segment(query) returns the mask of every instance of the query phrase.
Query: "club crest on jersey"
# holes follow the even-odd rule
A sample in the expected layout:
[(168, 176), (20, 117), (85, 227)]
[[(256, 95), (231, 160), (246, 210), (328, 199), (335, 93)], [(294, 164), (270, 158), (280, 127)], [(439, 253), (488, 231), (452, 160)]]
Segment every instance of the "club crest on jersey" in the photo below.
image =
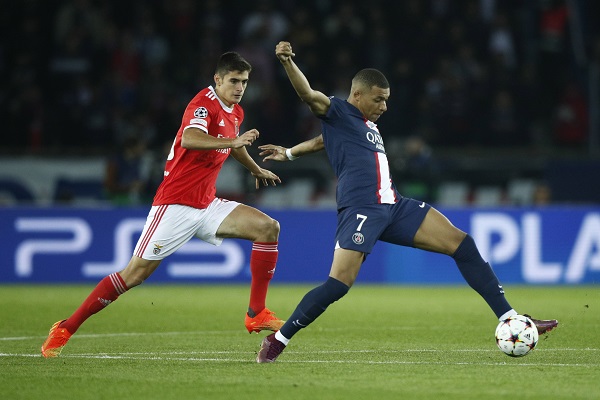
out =
[(194, 112), (194, 116), (197, 118), (206, 118), (208, 115), (208, 110), (204, 107), (198, 107)]
[(352, 239), (354, 243), (359, 245), (364, 243), (364, 237), (362, 233), (360, 232), (355, 232), (352, 237)]
[(162, 247), (165, 247), (156, 243), (154, 244), (153, 254), (156, 255), (160, 254)]

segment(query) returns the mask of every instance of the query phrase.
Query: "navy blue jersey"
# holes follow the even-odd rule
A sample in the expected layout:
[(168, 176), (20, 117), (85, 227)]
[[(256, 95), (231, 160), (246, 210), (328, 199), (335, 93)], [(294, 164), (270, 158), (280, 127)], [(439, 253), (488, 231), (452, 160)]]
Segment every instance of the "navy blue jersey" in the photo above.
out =
[(325, 148), (331, 165), (338, 179), (336, 195), (338, 209), (350, 206), (377, 204), (395, 204), (401, 197), (392, 181), (388, 162), (382, 138), (375, 123), (365, 119), (357, 108), (346, 101), (331, 96), (331, 104), (326, 115), (320, 117), (322, 121), (322, 132)]

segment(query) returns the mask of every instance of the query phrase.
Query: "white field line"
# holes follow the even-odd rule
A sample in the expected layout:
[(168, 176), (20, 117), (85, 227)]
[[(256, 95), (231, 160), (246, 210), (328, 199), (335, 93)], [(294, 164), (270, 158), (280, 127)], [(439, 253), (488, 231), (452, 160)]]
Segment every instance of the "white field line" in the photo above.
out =
[[(81, 338), (94, 338), (109, 337), (132, 336), (158, 336), (181, 335), (211, 335), (234, 334), (244, 331), (240, 330), (213, 330), (211, 331), (194, 331), (172, 332), (140, 332), (118, 333), (94, 334), (78, 334), (73, 336), (71, 340)], [(42, 336), (30, 336), (8, 337), (0, 337), (0, 342), (5, 341), (15, 341), (32, 340), (45, 339), (47, 335)], [(418, 328), (412, 327), (391, 327), (385, 329), (398, 330), (415, 330)], [(329, 328), (321, 330), (330, 332), (337, 331), (347, 331), (347, 329), (339, 328)]]
[[(129, 352), (61, 355), (61, 358), (100, 359), (118, 359), (164, 361), (207, 362), (251, 362), (254, 357), (253, 352), (229, 351), (172, 351), (168, 352)], [(517, 364), (502, 362), (448, 362), (426, 361), (406, 361), (396, 360), (384, 361), (362, 360), (283, 360), (277, 362), (292, 363), (370, 364), (375, 365), (469, 365), (496, 366), (513, 365), (524, 366), (574, 367), (594, 368), (600, 367), (600, 363), (577, 363), (573, 364), (561, 363), (521, 363)], [(235, 333), (239, 331), (231, 330), (227, 331), (163, 332), (90, 334), (80, 334), (73, 337), (78, 339), (112, 337), (196, 335), (207, 335)], [(442, 350), (434, 349), (386, 349), (385, 354), (472, 352), (498, 352), (494, 347), (484, 349), (446, 349)], [(361, 353), (365, 354), (380, 353), (382, 350), (357, 349), (357, 350), (298, 351), (288, 350), (285, 354), (314, 354), (315, 356), (327, 354), (342, 354)], [(554, 352), (575, 351), (596, 352), (600, 351), (598, 348), (557, 348), (547, 349), (535, 349), (535, 352)], [(0, 337), (0, 341), (42, 340), (47, 336), (22, 336), (20, 337)], [(41, 357), (40, 353), (31, 354), (23, 353), (8, 353), (0, 352), (0, 358), (18, 357), (29, 358)], [(231, 356), (216, 358), (220, 355)]]
[[(536, 366), (555, 367), (566, 367), (595, 368), (600, 367), (600, 363), (591, 363), (587, 364), (579, 363), (572, 364), (560, 363), (521, 363), (491, 362), (451, 362), (429, 361), (402, 361), (398, 360), (384, 361), (362, 360), (284, 360), (277, 363), (296, 364), (354, 364), (377, 365), (417, 365), (480, 366), (506, 366), (513, 367), (517, 366), (526, 367)], [(253, 357), (248, 353), (238, 352), (235, 354), (246, 355), (250, 357), (238, 358), (188, 357), (156, 356), (146, 355), (140, 355), (134, 356), (117, 353), (113, 355), (105, 354), (100, 354), (92, 355), (88, 354), (72, 355), (64, 355), (59, 358), (86, 359), (94, 359), (98, 360), (105, 359), (119, 359), (167, 362), (177, 361), (190, 362), (212, 362), (223, 363), (232, 362), (237, 363), (242, 362), (246, 363), (253, 362)], [(0, 357), (20, 357), (37, 358), (42, 356), (39, 354), (16, 354), (0, 353)], [(301, 353), (299, 352), (288, 352), (288, 354)], [(329, 353), (324, 351), (318, 353), (322, 354)], [(212, 354), (218, 354), (218, 352), (212, 352)], [(301, 354), (307, 354), (305, 351)]]
[[(217, 335), (239, 333), (239, 330), (225, 330), (221, 331), (202, 331), (170, 332), (133, 332), (117, 333), (95, 334), (78, 334), (72, 337), (71, 340), (75, 339), (84, 338), (118, 337), (137, 336), (164, 336), (187, 335)], [(0, 342), (5, 341), (15, 341), (32, 340), (45, 339), (47, 335), (42, 336), (30, 336), (8, 337), (0, 337)]]
[[(73, 336), (70, 340), (116, 337), (162, 336), (195, 335), (213, 335), (234, 334), (239, 333), (239, 330), (224, 330), (220, 331), (186, 331), (164, 332), (128, 332), (116, 333), (94, 334), (78, 334)], [(385, 353), (408, 352), (475, 352), (498, 351), (494, 348), (492, 349), (452, 349), (448, 350), (426, 349), (387, 349)], [(28, 336), (6, 337), (0, 337), (0, 342), (5, 341), (20, 341), (45, 339), (47, 335), (42, 336)], [(535, 352), (546, 351), (600, 351), (598, 348), (565, 348), (543, 349), (536, 348)], [(329, 350), (322, 353), (370, 353), (381, 352), (381, 350)], [(197, 354), (238, 353), (234, 351), (228, 352), (220, 352), (213, 351), (209, 352), (169, 352), (160, 354)], [(152, 354), (150, 353), (118, 353), (121, 354), (128, 354), (132, 355), (139, 354)], [(310, 351), (313, 353), (320, 353), (320, 351)], [(257, 339), (260, 336), (256, 335)]]

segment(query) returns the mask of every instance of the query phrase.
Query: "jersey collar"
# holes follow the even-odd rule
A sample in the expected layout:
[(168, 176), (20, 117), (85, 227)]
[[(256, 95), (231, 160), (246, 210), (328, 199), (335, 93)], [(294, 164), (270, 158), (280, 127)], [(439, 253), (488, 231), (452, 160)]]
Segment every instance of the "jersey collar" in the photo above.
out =
[(226, 112), (231, 113), (233, 112), (235, 104), (231, 107), (226, 106), (221, 100), (217, 94), (215, 90), (212, 86), (212, 85), (207, 88), (215, 95), (216, 98), (219, 102), (221, 106)]

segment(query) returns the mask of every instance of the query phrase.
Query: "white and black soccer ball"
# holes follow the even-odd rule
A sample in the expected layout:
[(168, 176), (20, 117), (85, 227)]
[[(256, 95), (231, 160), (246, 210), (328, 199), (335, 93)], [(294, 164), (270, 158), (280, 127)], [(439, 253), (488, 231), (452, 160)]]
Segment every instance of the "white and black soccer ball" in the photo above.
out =
[(526, 355), (536, 347), (539, 337), (537, 328), (531, 319), (522, 315), (515, 315), (500, 322), (497, 327), (495, 333), (496, 342), (499, 349), (509, 356), (516, 357), (521, 357)]

